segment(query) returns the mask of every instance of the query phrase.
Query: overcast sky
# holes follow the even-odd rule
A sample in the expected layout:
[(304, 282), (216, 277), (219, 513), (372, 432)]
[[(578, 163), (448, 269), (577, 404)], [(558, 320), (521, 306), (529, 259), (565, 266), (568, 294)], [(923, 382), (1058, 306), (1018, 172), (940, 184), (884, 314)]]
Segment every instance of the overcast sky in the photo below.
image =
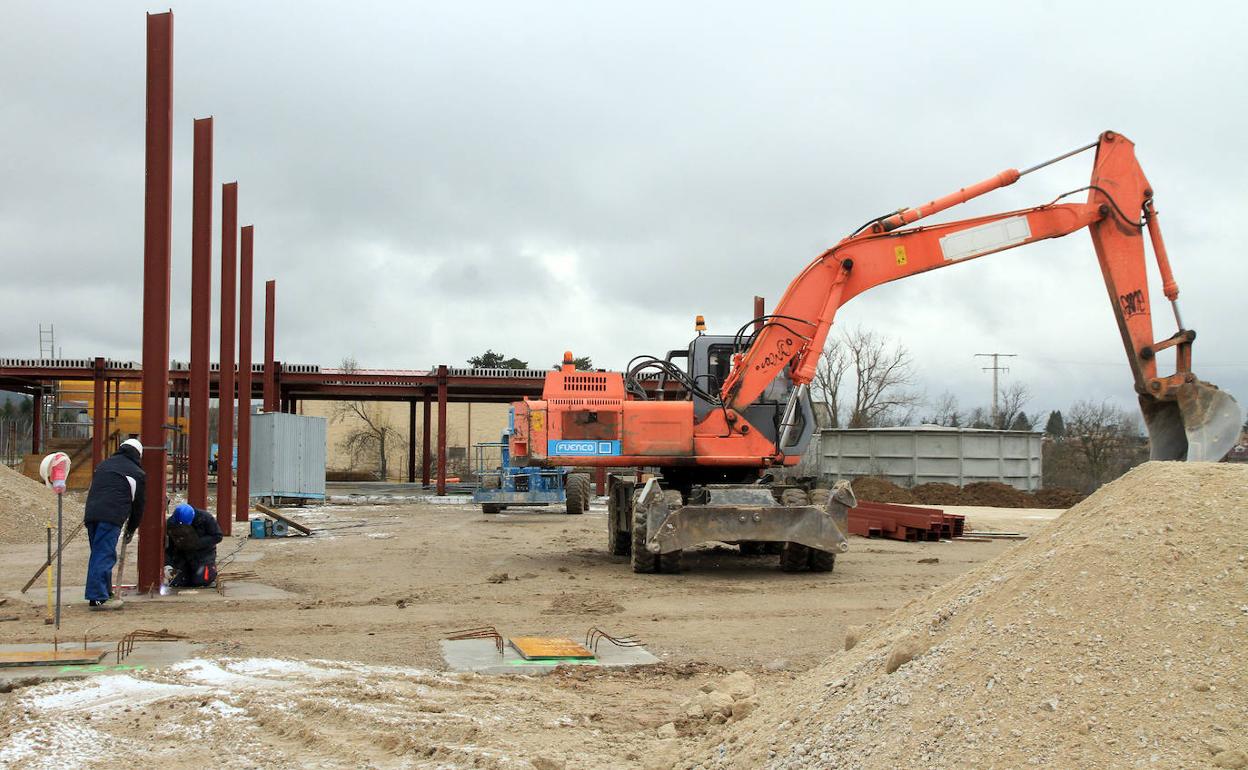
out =
[[(214, 283), (219, 280), (220, 182), (239, 180), (241, 224), (256, 225), (256, 341), (261, 340), (264, 278), (278, 280), (278, 358), (332, 366), (351, 354), (365, 367), (420, 368), (463, 360), (489, 347), (545, 367), (568, 348), (606, 367), (688, 344), (695, 314), (705, 314), (712, 331), (729, 333), (748, 319), (755, 293), (775, 301), (808, 260), (874, 215), (933, 198), (1012, 166), (1022, 168), (1088, 142), (1110, 127), (1131, 138), (1156, 194), (1187, 325), (1198, 331), (1194, 369), (1248, 404), (1248, 353), (1241, 335), (1248, 264), (1239, 236), (1248, 202), (1246, 7), (1244, 3), (944, 3), (929, 10), (874, 3), (255, 3), (197, 2), (175, 6), (175, 141), (172, 356), (188, 358), (192, 118), (215, 117)], [(0, 356), (35, 356), (38, 322), (53, 323), (64, 355), (140, 359), (144, 118), (144, 11), (165, 9), (130, 3), (6, 2), (0, 15)], [(872, 327), (901, 341), (912, 352), (929, 396), (949, 390), (967, 407), (988, 402), (991, 381), (974, 352), (1016, 352), (1005, 382), (1024, 381), (1035, 394), (1028, 412), (1104, 397), (1133, 408), (1132, 384), (1090, 239), (1076, 234), (877, 288), (843, 307), (837, 323)], [(963, 208), (958, 216), (1036, 205), (1087, 182), (1092, 156), (1085, 154)], [(1156, 282), (1153, 313), (1159, 339), (1175, 329)]]

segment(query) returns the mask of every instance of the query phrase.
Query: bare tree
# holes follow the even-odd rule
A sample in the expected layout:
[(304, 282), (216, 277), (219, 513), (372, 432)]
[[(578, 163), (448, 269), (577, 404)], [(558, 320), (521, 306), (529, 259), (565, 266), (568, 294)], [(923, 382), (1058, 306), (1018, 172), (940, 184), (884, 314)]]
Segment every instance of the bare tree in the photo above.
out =
[(922, 398), (906, 388), (914, 379), (913, 365), (908, 352), (904, 346), (872, 331), (858, 327), (842, 335), (854, 378), (854, 403), (849, 415), (849, 427), (875, 427), (908, 421)]
[[(340, 422), (348, 425), (348, 430), (339, 445), (351, 455), (353, 463), (376, 462), (379, 480), (386, 481), (388, 477), (389, 463), (391, 451), (390, 442), (399, 438), (396, 430), (379, 402), (355, 400), (335, 402), (330, 415), (331, 422)], [(343, 359), (341, 369), (349, 374), (358, 370), (358, 365), (353, 357)]]
[(827, 417), (825, 427), (836, 428), (840, 427), (840, 418), (842, 410), (841, 393), (846, 375), (850, 368), (850, 362), (847, 348), (838, 336), (829, 336), (822, 356), (819, 362), (811, 385), (812, 399), (817, 405), (822, 405)]
[(1031, 394), (1028, 387), (1020, 382), (1014, 382), (1002, 391), (999, 398), (997, 421), (993, 427), (1003, 430), (1011, 428), (1018, 420), (1024, 409), (1031, 399)]
[(1134, 450), (1139, 443), (1139, 430), (1133, 414), (1107, 402), (1078, 401), (1071, 407), (1066, 423), (1066, 441), (1074, 443), (1083, 459), (1090, 487), (1094, 488), (1119, 475), (1133, 464)]
[(936, 401), (930, 405), (932, 411), (929, 416), (922, 419), (923, 423), (951, 427), (962, 427), (965, 418), (960, 410), (956, 396), (946, 390)]

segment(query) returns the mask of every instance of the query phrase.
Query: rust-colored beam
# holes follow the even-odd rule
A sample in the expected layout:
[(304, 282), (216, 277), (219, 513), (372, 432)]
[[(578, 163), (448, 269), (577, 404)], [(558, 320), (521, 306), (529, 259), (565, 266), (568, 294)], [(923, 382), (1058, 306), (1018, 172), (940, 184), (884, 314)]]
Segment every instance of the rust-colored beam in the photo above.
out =
[[(753, 319), (760, 319), (765, 313), (765, 298), (756, 295), (753, 299), (754, 304), (753, 311)], [(754, 333), (756, 334), (761, 331), (763, 324), (762, 320), (756, 320), (754, 324)]]
[(263, 394), (263, 407), (265, 412), (278, 412), (278, 398), (276, 380), (276, 372), (274, 355), (275, 327), (275, 280), (267, 280), (265, 286), (264, 371)]
[(235, 337), (237, 248), (238, 237), (237, 216), (238, 188), (237, 181), (222, 185), (221, 273), (218, 414), (217, 495), (216, 516), (223, 535), (231, 535), (233, 492), (233, 476), (232, 465), (234, 458)]
[(425, 389), (422, 396), (423, 402), (422, 445), (422, 486), (426, 488), (430, 487), (432, 458), (431, 445), (431, 405), (429, 389)]
[(416, 465), (415, 440), (416, 430), (416, 401), (413, 399), (408, 402), (409, 409), (408, 432), (408, 442), (407, 483), (415, 483)]
[(597, 467), (595, 473), (596, 495), (601, 496), (606, 495), (606, 477), (607, 475), (605, 467)]
[(437, 484), (436, 493), (440, 496), (446, 494), (447, 462), (447, 371), (446, 365), (439, 365), (438, 370), (438, 419), (437, 460)]
[(171, 12), (147, 15), (147, 39), (144, 257), (141, 425), (146, 501), (139, 533), (138, 556), (138, 591), (146, 592), (159, 587), (164, 559), (164, 523), (166, 480), (165, 424), (168, 416), (168, 381), (172, 198), (172, 75), (173, 16)]
[(105, 359), (97, 356), (94, 361), (93, 396), (91, 415), (92, 419), (92, 469), (97, 468), (104, 458), (105, 442), (106, 403), (105, 390), (106, 381), (105, 374)]
[(191, 311), (189, 387), (188, 503), (199, 509), (207, 509), (208, 468), (211, 439), (209, 431), (210, 345), (212, 257), (211, 252), (213, 141), (213, 119), (209, 117), (194, 121), (192, 241), (191, 256)]
[(248, 225), (241, 229), (239, 282), (238, 415), (238, 467), (236, 475), (236, 491), (235, 520), (242, 523), (248, 520), (250, 505), (249, 485), (250, 473), (250, 423), (252, 384), (251, 355), (252, 351), (252, 303), (254, 226)]
[(42, 426), (43, 419), (42, 415), (43, 407), (43, 389), (41, 386), (36, 388), (32, 397), (32, 413), (31, 454), (40, 454), (42, 451)]

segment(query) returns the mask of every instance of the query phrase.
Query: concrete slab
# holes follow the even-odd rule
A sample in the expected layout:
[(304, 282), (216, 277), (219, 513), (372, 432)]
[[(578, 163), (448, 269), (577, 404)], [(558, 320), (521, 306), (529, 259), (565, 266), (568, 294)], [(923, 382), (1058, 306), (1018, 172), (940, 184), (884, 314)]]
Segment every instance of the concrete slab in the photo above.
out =
[(444, 660), (452, 671), (494, 675), (511, 674), (538, 675), (550, 673), (558, 665), (591, 666), (617, 668), (657, 664), (660, 660), (641, 647), (621, 648), (604, 642), (599, 647), (596, 658), (587, 660), (525, 660), (509, 645), (504, 646), (504, 653), (500, 656), (493, 640), (486, 639), (444, 640), (440, 643)]
[[(25, 666), (0, 669), (0, 693), (19, 682), (35, 682), (52, 679), (75, 678), (103, 674), (112, 674), (161, 668), (196, 655), (200, 646), (189, 642), (137, 642), (132, 652), (120, 664), (116, 663), (114, 652), (117, 642), (90, 641), (89, 647), (107, 646), (108, 652), (99, 663), (83, 665), (56, 664), (44, 666)], [(49, 644), (33, 644), (13, 645), (0, 645), (0, 652), (27, 652), (50, 650)], [(61, 650), (72, 648), (73, 643), (61, 644)]]

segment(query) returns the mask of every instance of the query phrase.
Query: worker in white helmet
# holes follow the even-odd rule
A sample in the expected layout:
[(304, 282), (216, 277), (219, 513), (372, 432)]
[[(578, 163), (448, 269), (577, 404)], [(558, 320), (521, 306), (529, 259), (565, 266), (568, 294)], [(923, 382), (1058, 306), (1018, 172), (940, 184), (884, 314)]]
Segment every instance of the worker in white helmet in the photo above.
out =
[(132, 438), (123, 442), (117, 452), (96, 467), (85, 505), (84, 521), (90, 543), (90, 553), (86, 581), (85, 596), (92, 610), (115, 610), (123, 608), (122, 600), (112, 596), (112, 573), (117, 557), (117, 542), (124, 526), (124, 541), (128, 543), (140, 524), (145, 500), (145, 474), (141, 466), (143, 447), (139, 440)]

